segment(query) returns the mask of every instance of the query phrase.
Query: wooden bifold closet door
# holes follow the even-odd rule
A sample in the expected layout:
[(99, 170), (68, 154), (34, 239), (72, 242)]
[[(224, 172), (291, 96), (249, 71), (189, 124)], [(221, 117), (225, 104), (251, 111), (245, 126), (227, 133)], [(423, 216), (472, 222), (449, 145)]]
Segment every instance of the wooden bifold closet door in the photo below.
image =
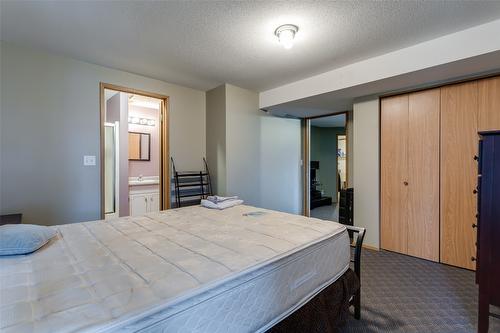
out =
[(381, 248), (388, 250), (403, 253), (407, 253), (407, 247), (408, 191), (408, 187), (404, 185), (408, 178), (408, 95), (401, 95), (382, 99), (381, 104)]
[(478, 81), (452, 85), (441, 88), (441, 219), (440, 223), (441, 227), (441, 262), (452, 265), (475, 270), (475, 263), (472, 259), (476, 252), (476, 232), (472, 225), (476, 223), (477, 208), (476, 203), (477, 197), (475, 193), (477, 178), (477, 163), (473, 157), (477, 155), (478, 139)]
[(440, 95), (439, 88), (386, 98), (381, 100), (381, 248), (435, 261), (439, 261), (439, 149)]

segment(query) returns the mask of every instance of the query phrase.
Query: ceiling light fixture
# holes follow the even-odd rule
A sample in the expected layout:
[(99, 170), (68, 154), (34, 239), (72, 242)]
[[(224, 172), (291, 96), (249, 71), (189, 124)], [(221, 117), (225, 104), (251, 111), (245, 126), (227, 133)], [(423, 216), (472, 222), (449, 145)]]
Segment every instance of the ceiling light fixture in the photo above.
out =
[(290, 24), (280, 25), (275, 31), (275, 34), (277, 37), (280, 43), (286, 49), (291, 49), (293, 45), (293, 41), (297, 32), (298, 32), (298, 26)]

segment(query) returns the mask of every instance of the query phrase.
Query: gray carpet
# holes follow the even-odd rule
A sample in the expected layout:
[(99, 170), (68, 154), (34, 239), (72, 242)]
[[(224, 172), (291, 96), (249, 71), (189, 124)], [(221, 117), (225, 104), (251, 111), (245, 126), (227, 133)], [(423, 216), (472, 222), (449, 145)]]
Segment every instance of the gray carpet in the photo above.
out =
[(334, 203), (331, 205), (323, 206), (315, 208), (310, 211), (310, 216), (313, 217), (325, 220), (328, 220), (338, 222), (338, 203)]
[[(477, 287), (475, 283), (475, 273), (470, 271), (394, 253), (386, 251), (374, 251), (363, 249), (361, 281), (362, 291), (362, 307), (361, 320), (355, 320), (352, 316), (348, 321), (342, 332), (467, 332), (476, 332), (477, 326)], [(500, 320), (490, 316), (490, 332), (500, 332)], [(491, 309), (498, 314), (498, 309)]]

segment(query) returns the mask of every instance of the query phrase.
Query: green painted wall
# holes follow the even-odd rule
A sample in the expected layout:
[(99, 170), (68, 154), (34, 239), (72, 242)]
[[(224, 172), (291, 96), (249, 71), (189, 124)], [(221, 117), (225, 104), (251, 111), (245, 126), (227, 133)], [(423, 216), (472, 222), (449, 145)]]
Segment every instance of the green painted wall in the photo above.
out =
[(322, 189), (324, 192), (324, 196), (331, 196), (333, 203), (337, 201), (337, 150), (337, 135), (342, 134), (346, 132), (344, 127), (321, 127), (311, 126), (311, 135), (310, 152), (311, 160), (320, 161), (320, 168), (317, 172), (317, 178), (322, 184)]

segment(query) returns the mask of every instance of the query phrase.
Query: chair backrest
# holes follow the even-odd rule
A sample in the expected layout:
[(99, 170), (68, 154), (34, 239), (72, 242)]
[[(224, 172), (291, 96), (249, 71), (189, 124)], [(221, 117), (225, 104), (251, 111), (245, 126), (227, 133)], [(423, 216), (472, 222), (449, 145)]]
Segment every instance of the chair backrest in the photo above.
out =
[(346, 227), (350, 237), (352, 239), (354, 238), (354, 234), (356, 234), (356, 243), (351, 245), (354, 249), (354, 258), (350, 261), (354, 263), (354, 270), (360, 280), (361, 273), (360, 275), (361, 254), (362, 246), (366, 230), (366, 229), (361, 227), (351, 226), (346, 226)]

